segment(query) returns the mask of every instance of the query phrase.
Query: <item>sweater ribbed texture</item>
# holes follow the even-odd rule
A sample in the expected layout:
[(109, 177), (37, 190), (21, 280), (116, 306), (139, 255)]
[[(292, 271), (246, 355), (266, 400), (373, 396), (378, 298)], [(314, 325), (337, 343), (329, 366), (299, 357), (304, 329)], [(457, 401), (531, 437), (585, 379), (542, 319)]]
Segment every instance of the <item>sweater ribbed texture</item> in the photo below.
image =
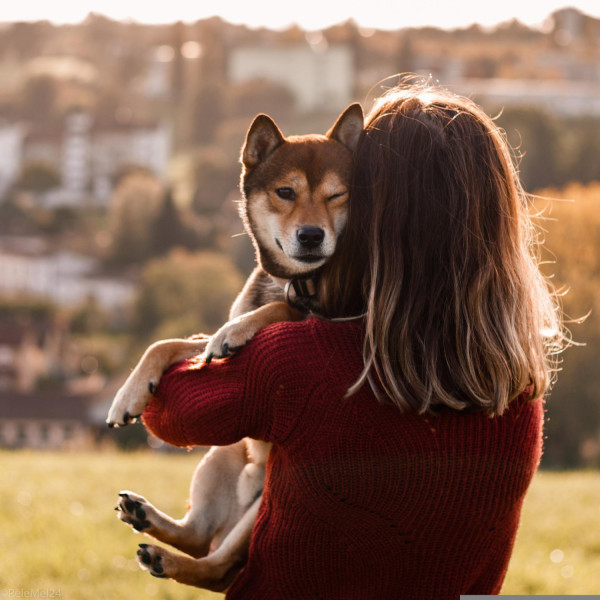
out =
[(436, 416), (401, 413), (394, 406), (378, 403), (367, 384), (355, 396), (343, 397), (362, 369), (362, 325), (355, 323), (331, 323), (310, 319), (299, 323), (279, 323), (265, 328), (233, 358), (194, 369), (186, 361), (173, 367), (163, 376), (156, 396), (143, 414), (146, 427), (156, 435), (175, 446), (228, 444), (247, 436), (274, 443), (267, 465), (265, 491), (252, 538), (248, 564), (226, 595), (229, 600), (310, 600), (457, 600), (461, 594), (496, 594), (500, 591), (516, 534), (522, 500), (541, 457), (543, 410), (542, 401), (515, 400), (501, 418), (443, 409)]

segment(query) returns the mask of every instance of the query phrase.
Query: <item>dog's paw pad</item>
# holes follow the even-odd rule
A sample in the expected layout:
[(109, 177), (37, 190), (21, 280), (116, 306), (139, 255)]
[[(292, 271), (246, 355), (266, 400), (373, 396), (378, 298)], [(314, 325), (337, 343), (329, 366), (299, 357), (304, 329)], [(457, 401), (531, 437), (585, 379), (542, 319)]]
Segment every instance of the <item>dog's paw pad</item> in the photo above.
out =
[(151, 526), (151, 522), (146, 518), (150, 510), (150, 506), (144, 498), (130, 492), (121, 492), (119, 495), (119, 503), (115, 509), (118, 511), (118, 517), (124, 522), (132, 526), (137, 531), (142, 531), (147, 529)]
[(138, 562), (143, 569), (148, 570), (151, 575), (155, 577), (162, 578), (168, 577), (165, 571), (162, 560), (163, 558), (162, 553), (162, 549), (152, 545), (146, 544), (139, 544), (139, 548), (137, 552), (137, 558)]

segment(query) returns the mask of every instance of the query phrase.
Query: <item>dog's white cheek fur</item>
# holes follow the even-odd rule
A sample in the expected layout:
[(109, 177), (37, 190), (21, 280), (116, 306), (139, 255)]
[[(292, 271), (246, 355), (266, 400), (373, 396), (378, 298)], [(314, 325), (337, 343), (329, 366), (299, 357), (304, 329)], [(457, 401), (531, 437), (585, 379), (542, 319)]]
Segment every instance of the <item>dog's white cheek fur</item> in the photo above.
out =
[[(347, 212), (339, 212), (334, 218), (334, 228), (336, 239), (340, 236), (344, 229), (347, 221)], [(335, 250), (335, 243), (334, 248)]]
[(276, 244), (275, 239), (280, 234), (279, 229), (279, 223), (277, 217), (267, 208), (268, 202), (266, 191), (259, 194), (254, 194), (248, 207), (248, 212), (254, 235), (259, 245), (273, 252), (281, 252)]
[[(266, 194), (254, 195), (252, 205), (249, 209), (249, 215), (254, 226), (253, 232), (259, 246), (265, 249), (273, 255), (278, 257), (277, 262), (291, 272), (302, 271), (296, 261), (287, 257), (286, 255), (288, 251), (281, 227), (278, 215), (273, 213), (266, 208), (267, 200)], [(277, 238), (285, 249), (283, 252), (276, 242)]]

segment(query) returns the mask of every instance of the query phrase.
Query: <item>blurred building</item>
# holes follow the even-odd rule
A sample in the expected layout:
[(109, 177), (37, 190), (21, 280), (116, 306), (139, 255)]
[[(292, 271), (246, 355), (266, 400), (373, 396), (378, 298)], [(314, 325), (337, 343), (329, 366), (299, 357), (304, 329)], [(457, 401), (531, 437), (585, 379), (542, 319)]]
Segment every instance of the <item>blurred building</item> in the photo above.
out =
[(70, 448), (72, 449), (83, 448), (90, 445), (93, 438), (93, 432), (89, 425), (87, 398), (75, 396), (66, 396), (61, 392), (39, 392), (28, 394), (0, 391), (0, 447), (9, 448), (60, 449)]
[[(143, 124), (131, 123), (115, 123), (111, 125), (96, 125), (88, 114), (76, 111), (67, 116), (62, 129), (54, 127), (45, 131), (32, 126), (19, 147), (18, 141), (12, 141), (18, 147), (13, 156), (22, 157), (18, 164), (2, 168), (12, 175), (12, 179), (6, 178), (6, 186), (13, 183), (22, 167), (27, 164), (41, 163), (54, 168), (60, 179), (60, 185), (39, 195), (43, 204), (49, 207), (70, 206), (106, 205), (113, 189), (115, 179), (124, 168), (134, 166), (145, 167), (161, 178), (165, 176), (171, 152), (171, 128), (167, 123), (157, 122)], [(10, 139), (6, 133), (6, 146), (15, 136)], [(0, 171), (0, 184), (3, 179)]]
[(31, 318), (21, 322), (5, 319), (0, 319), (0, 392), (10, 390), (20, 393), (28, 393), (34, 390), (40, 378), (49, 377), (55, 370), (60, 360), (60, 351), (61, 343), (59, 331), (40, 324), (34, 324)]
[(21, 166), (23, 145), (24, 131), (22, 126), (18, 124), (0, 123), (0, 199), (18, 176)]
[(12, 390), (0, 390), (0, 448), (16, 449), (21, 448), (29, 448), (39, 450), (69, 450), (88, 449), (102, 442), (108, 431), (105, 420), (115, 388), (112, 381), (98, 393), (89, 394), (72, 394), (62, 389), (48, 390), (37, 390), (28, 394)]
[(64, 197), (62, 204), (77, 204), (86, 194), (92, 174), (92, 139), (90, 133), (93, 122), (91, 116), (83, 112), (73, 112), (66, 120), (60, 156), (61, 192)]
[(90, 149), (91, 153), (91, 185), (94, 196), (104, 204), (106, 204), (112, 191), (115, 178), (124, 167), (137, 166), (145, 167), (162, 179), (166, 177), (167, 166), (171, 153), (171, 127), (165, 123), (154, 123), (143, 126), (134, 124), (126, 125), (116, 125), (111, 128), (95, 129), (92, 136)]
[(106, 378), (85, 362), (96, 361), (92, 356), (81, 357), (77, 344), (60, 325), (47, 318), (24, 314), (16, 319), (0, 318), (0, 448), (69, 449), (87, 448), (98, 442), (106, 427), (104, 423), (111, 401), (123, 380)]
[(228, 66), (228, 79), (235, 84), (262, 79), (283, 85), (291, 91), (297, 100), (298, 110), (306, 112), (321, 109), (325, 106), (331, 111), (340, 110), (352, 101), (354, 86), (354, 65), (352, 49), (344, 45), (335, 45), (321, 48), (316, 44), (276, 47), (242, 46), (231, 50)]
[(40, 238), (2, 237), (0, 241), (0, 297), (21, 297), (26, 296), (46, 299), (62, 306), (71, 306), (78, 305), (92, 298), (103, 308), (114, 314), (124, 310), (131, 304), (135, 290), (135, 284), (127, 279), (118, 279), (99, 275), (99, 262), (95, 259), (74, 252), (61, 250), (52, 252)]
[(495, 108), (517, 106), (533, 106), (547, 110), (552, 113), (560, 116), (575, 117), (583, 115), (593, 115), (600, 116), (600, 81), (570, 81), (499, 79), (466, 79), (451, 87), (457, 93), (471, 97), (479, 103), (487, 107)]

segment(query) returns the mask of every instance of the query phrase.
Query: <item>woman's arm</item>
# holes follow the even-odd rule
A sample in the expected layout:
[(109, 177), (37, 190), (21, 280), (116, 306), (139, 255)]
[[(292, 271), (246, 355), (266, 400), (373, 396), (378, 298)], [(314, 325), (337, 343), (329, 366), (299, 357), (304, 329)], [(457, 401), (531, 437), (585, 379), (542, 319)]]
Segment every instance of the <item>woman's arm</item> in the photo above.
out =
[(272, 417), (272, 404), (269, 397), (268, 382), (262, 382), (264, 393), (257, 397), (251, 392), (262, 377), (262, 370), (257, 370), (256, 359), (252, 360), (252, 352), (243, 351), (232, 358), (200, 366), (191, 361), (184, 361), (173, 366), (164, 374), (154, 397), (149, 403), (142, 416), (144, 424), (152, 434), (173, 445), (180, 446), (203, 445), (229, 445), (249, 435), (260, 440), (266, 436)]
[(277, 323), (263, 329), (233, 357), (199, 366), (191, 361), (185, 361), (172, 366), (162, 377), (154, 398), (149, 403), (142, 417), (149, 431), (164, 441), (177, 446), (204, 445), (228, 445), (246, 437), (272, 442), (282, 441), (295, 424), (306, 399), (306, 394), (297, 392), (306, 387), (308, 381), (315, 379), (314, 367), (310, 368), (308, 357), (315, 354), (314, 340), (309, 322), (299, 323)]

